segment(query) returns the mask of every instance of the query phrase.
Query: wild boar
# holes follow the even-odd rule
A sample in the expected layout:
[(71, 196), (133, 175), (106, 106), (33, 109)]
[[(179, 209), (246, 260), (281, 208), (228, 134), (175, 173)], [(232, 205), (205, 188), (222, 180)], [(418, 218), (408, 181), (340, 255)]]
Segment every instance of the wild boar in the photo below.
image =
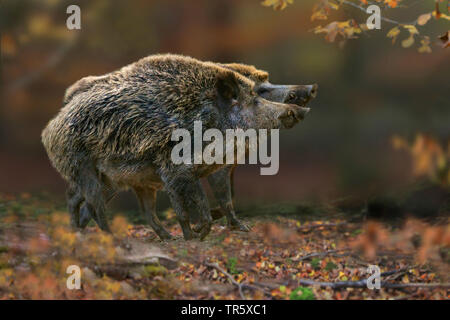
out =
[(69, 184), (67, 195), (69, 212), (75, 227), (80, 227), (80, 207), (83, 203), (89, 215), (94, 217), (102, 230), (110, 231), (104, 211), (107, 199), (117, 191), (129, 188), (134, 190), (150, 224), (161, 239), (168, 239), (172, 237), (162, 226), (155, 213), (156, 191), (164, 188), (168, 193), (185, 239), (192, 239), (195, 235), (189, 224), (189, 216), (196, 212), (200, 213), (201, 220), (197, 229), (202, 239), (209, 233), (212, 221), (207, 199), (199, 180), (226, 166), (226, 164), (174, 164), (171, 158), (171, 151), (173, 147), (172, 134), (175, 129), (185, 129), (192, 133), (195, 121), (201, 121), (204, 130), (217, 129), (224, 133), (228, 129), (262, 128), (266, 129), (290, 127), (302, 119), (309, 109), (292, 104), (283, 104), (267, 100), (255, 94), (255, 83), (238, 73), (210, 62), (203, 62), (189, 57), (168, 54), (149, 56), (112, 73), (102, 76), (101, 80), (72, 95), (68, 102), (42, 132), (42, 142), (54, 167)]

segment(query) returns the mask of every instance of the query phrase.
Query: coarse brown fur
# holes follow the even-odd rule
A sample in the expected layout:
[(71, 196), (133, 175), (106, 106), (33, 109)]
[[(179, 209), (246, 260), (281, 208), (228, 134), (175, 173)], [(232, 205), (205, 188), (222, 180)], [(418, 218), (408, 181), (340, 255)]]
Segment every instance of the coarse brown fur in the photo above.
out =
[(239, 63), (228, 63), (224, 64), (219, 64), (219, 65), (237, 72), (253, 81), (257, 85), (261, 83), (265, 82), (269, 80), (269, 73), (266, 71), (257, 69), (256, 66)]

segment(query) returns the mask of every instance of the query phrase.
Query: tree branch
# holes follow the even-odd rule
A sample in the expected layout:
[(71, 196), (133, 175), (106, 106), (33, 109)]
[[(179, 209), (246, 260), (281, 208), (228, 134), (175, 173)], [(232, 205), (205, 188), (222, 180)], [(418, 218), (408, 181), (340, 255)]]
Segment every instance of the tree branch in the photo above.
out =
[[(299, 282), (300, 284), (305, 285), (325, 287), (329, 287), (333, 289), (348, 288), (367, 288), (367, 279), (363, 279), (356, 281), (323, 282), (305, 279), (300, 279)], [(450, 283), (393, 283), (386, 281), (380, 281), (380, 287), (382, 288), (393, 289), (408, 288), (412, 287), (417, 288), (450, 288)], [(401, 273), (404, 273), (411, 268), (415, 266), (409, 266), (404, 268), (384, 272), (380, 274), (380, 277), (386, 277)]]
[[(389, 23), (397, 25), (416, 25), (417, 23), (417, 19), (412, 22), (408, 23), (402, 23), (389, 18), (383, 17), (383, 15), (381, 15), (380, 18), (382, 20)], [(339, 2), (353, 7), (358, 9), (364, 12), (365, 13), (367, 13), (365, 8), (350, 1), (344, 0), (340, 0)]]
[[(329, 287), (333, 289), (348, 288), (367, 288), (367, 279), (363, 279), (358, 281), (351, 281), (329, 282), (324, 282), (316, 281), (305, 279), (300, 279), (299, 284), (303, 285), (312, 286)], [(385, 281), (380, 281), (380, 287), (389, 289), (410, 288), (412, 287), (417, 288), (450, 288), (450, 283), (392, 283)]]
[[(329, 255), (333, 255), (334, 256), (339, 252), (349, 250), (349, 248), (344, 248), (342, 249), (330, 250), (322, 252), (316, 252), (309, 254), (308, 254), (297, 259), (294, 261), (301, 261), (312, 258), (317, 257), (324, 257)], [(338, 256), (342, 256), (346, 254), (338, 254)], [(350, 251), (348, 254), (352, 254)]]
[[(311, 286), (328, 287), (333, 289), (350, 288), (367, 288), (367, 279), (363, 279), (356, 281), (349, 281), (327, 282), (317, 281), (306, 279), (300, 279), (297, 283), (301, 285), (307, 286)], [(450, 288), (450, 283), (393, 283), (385, 281), (380, 281), (380, 288), (392, 289), (415, 288)], [(403, 273), (413, 267), (405, 267), (405, 268), (384, 272), (380, 274), (380, 277), (385, 277), (400, 273)], [(254, 283), (257, 285), (262, 287), (266, 287), (271, 289), (275, 289), (282, 285), (292, 285), (292, 282), (288, 282), (279, 284), (267, 283)]]

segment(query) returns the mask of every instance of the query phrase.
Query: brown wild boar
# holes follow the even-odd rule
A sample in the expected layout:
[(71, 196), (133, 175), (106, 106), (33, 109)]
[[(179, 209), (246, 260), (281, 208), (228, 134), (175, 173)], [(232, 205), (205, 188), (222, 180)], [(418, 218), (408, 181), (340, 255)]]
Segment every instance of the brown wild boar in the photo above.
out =
[(118, 190), (133, 188), (150, 224), (160, 238), (167, 239), (172, 236), (161, 226), (155, 211), (156, 191), (163, 188), (167, 191), (186, 239), (191, 239), (195, 236), (189, 224), (189, 216), (196, 212), (200, 213), (200, 222), (197, 230), (202, 239), (210, 232), (211, 217), (207, 199), (199, 180), (226, 166), (201, 164), (174, 164), (171, 160), (171, 151), (173, 147), (172, 132), (176, 129), (193, 130), (194, 121), (201, 121), (204, 130), (214, 128), (224, 131), (230, 128), (263, 128), (268, 129), (290, 127), (302, 119), (309, 109), (292, 104), (283, 104), (267, 100), (255, 94), (255, 82), (229, 69), (210, 62), (203, 62), (189, 57), (174, 55), (154, 55), (142, 59), (119, 70), (103, 76), (91, 86), (87, 85), (84, 89), (73, 93), (55, 118), (49, 122), (42, 134), (42, 141), (53, 165), (68, 182), (68, 206), (74, 227), (80, 227), (80, 207), (83, 203), (89, 215), (95, 217), (102, 230), (109, 230), (104, 210), (107, 199)]

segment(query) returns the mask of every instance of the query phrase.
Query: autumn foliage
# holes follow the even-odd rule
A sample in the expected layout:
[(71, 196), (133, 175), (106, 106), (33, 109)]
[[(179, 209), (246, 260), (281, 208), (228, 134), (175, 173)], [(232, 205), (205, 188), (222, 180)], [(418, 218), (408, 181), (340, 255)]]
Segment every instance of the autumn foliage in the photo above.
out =
[[(175, 221), (172, 210), (167, 211), (165, 223), (178, 240), (161, 243), (152, 230), (144, 226), (130, 224), (125, 217), (119, 215), (112, 219), (113, 234), (107, 234), (92, 226), (82, 232), (75, 232), (70, 227), (68, 214), (56, 208), (44, 198), (23, 194), (21, 196), (1, 195), (0, 246), (0, 298), (5, 299), (271, 299), (387, 299), (391, 298), (442, 299), (448, 298), (448, 254), (450, 246), (450, 226), (447, 220), (440, 221), (439, 225), (433, 225), (417, 220), (410, 220), (394, 228), (378, 222), (347, 222), (336, 212), (328, 212), (326, 221), (319, 217), (312, 219), (275, 218), (271, 219), (253, 218), (249, 220), (253, 232), (247, 233), (231, 231), (221, 222), (213, 226), (212, 236), (202, 242), (181, 240), (181, 231)], [(383, 281), (406, 288), (375, 290), (354, 286), (367, 278), (366, 269), (369, 264), (377, 264), (385, 274)], [(67, 269), (71, 264), (81, 267), (81, 290), (70, 290), (66, 287)], [(346, 285), (337, 290), (327, 286), (328, 282)], [(314, 281), (314, 285), (305, 285), (305, 281)]]
[[(450, 36), (448, 5), (446, 1), (366, 0), (329, 0), (187, 1), (181, 6), (179, 1), (80, 1), (83, 17), (81, 31), (68, 31), (65, 24), (65, 2), (48, 0), (37, 7), (34, 1), (2, 1), (0, 16), (4, 27), (1, 34), (2, 74), (0, 121), (0, 183), (2, 191), (19, 193), (0, 193), (0, 299), (425, 299), (449, 299), (450, 227), (449, 221), (450, 147), (448, 136), (448, 95), (445, 74)], [(151, 228), (136, 221), (136, 214), (112, 206), (109, 215), (112, 234), (102, 233), (93, 223), (83, 232), (72, 229), (62, 196), (64, 188), (42, 149), (39, 135), (46, 123), (60, 108), (65, 89), (81, 77), (107, 73), (140, 57), (157, 52), (178, 52), (213, 61), (242, 61), (268, 70), (275, 83), (301, 83), (318, 82), (323, 90), (312, 110), (312, 117), (298, 131), (284, 136), (286, 144), (281, 153), (282, 169), (279, 176), (262, 179), (244, 168), (236, 177), (236, 201), (256, 201), (257, 207), (253, 216), (237, 203), (238, 213), (252, 229), (249, 234), (228, 229), (224, 220), (217, 221), (205, 241), (184, 241), (173, 210), (168, 209), (161, 213), (163, 224), (177, 240), (162, 243)], [(424, 192), (410, 193), (402, 199), (401, 218), (387, 210), (386, 220), (370, 220), (370, 198), (387, 189), (416, 187), (416, 179), (430, 184), (442, 194), (443, 204)], [(367, 30), (365, 9), (372, 4), (380, 5), (383, 20), (381, 30)], [(365, 288), (367, 266), (379, 265), (385, 286), (378, 291)], [(66, 289), (67, 269), (70, 265), (81, 266), (81, 290)], [(350, 209), (323, 202), (329, 195), (348, 199)], [(423, 219), (413, 218), (412, 200), (425, 207)], [(296, 201), (295, 210), (287, 210), (271, 197)], [(323, 206), (308, 205), (303, 208), (298, 202), (316, 198)], [(135, 199), (125, 204), (137, 211)], [(262, 205), (265, 200), (273, 205), (269, 211)], [(52, 194), (39, 194), (40, 190), (52, 190)]]
[[(384, 17), (383, 11), (381, 14), (381, 20), (394, 26), (386, 33), (386, 37), (391, 38), (393, 45), (402, 32), (408, 34), (401, 42), (402, 47), (409, 48), (417, 41), (419, 45), (417, 49), (419, 53), (431, 53), (431, 45), (430, 35), (422, 35), (417, 28), (425, 26), (431, 19), (438, 20), (450, 20), (450, 16), (441, 11), (440, 3), (445, 2), (442, 0), (435, 1), (430, 1), (430, 11), (421, 14), (412, 21), (407, 23), (398, 21)], [(376, 0), (370, 2), (366, 0), (355, 1), (345, 0), (320, 0), (314, 5), (311, 17), (311, 21), (326, 21), (337, 15), (336, 13), (344, 7), (348, 7), (365, 12), (368, 6), (373, 4), (377, 5), (382, 9), (389, 9), (407, 7), (406, 1), (396, 0)], [(362, 34), (370, 32), (365, 20), (359, 22), (354, 18), (342, 21), (333, 21), (322, 26), (321, 24), (315, 27), (312, 31), (317, 34), (324, 34), (326, 41), (333, 42), (339, 38), (341, 46), (347, 39), (356, 39)], [(284, 10), (289, 4), (293, 4), (294, 0), (263, 0), (262, 6), (270, 6), (277, 10)], [(440, 45), (444, 48), (449, 47), (448, 36), (448, 31), (441, 36), (436, 36), (439, 40)], [(447, 13), (449, 8), (446, 8)]]
[(414, 141), (411, 143), (399, 136), (392, 137), (392, 143), (395, 149), (406, 151), (411, 157), (413, 165), (413, 174), (418, 177), (425, 176), (429, 178), (433, 182), (440, 184), (445, 187), (450, 187), (450, 142), (447, 143), (447, 146), (441, 144), (429, 135), (423, 134), (417, 134)]

